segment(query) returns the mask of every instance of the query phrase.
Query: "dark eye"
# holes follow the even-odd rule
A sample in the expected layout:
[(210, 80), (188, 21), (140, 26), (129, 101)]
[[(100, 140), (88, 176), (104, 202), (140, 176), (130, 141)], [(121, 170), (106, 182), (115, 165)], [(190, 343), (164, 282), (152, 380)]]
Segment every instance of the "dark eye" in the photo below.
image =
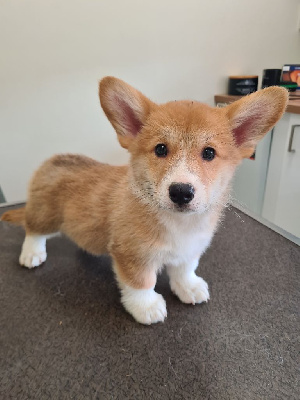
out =
[(155, 148), (155, 153), (157, 157), (166, 157), (167, 153), (168, 153), (167, 146), (164, 144), (157, 144)]
[(202, 158), (207, 161), (212, 161), (214, 159), (215, 155), (215, 150), (211, 147), (207, 147), (203, 150), (202, 154)]

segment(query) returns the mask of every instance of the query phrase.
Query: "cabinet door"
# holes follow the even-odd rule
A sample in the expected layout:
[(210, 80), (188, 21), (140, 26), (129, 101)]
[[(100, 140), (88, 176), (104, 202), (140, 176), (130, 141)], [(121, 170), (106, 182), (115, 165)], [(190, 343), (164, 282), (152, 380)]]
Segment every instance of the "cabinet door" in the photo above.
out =
[[(298, 238), (300, 237), (300, 115), (286, 113), (274, 128), (270, 159), (267, 180), (262, 216)], [(290, 141), (292, 132), (294, 132), (292, 144)]]
[(232, 199), (233, 204), (245, 212), (249, 211), (256, 216), (261, 216), (262, 212), (268, 165), (272, 133), (270, 131), (259, 143), (255, 152), (255, 159), (244, 159), (239, 167), (237, 168), (233, 182)]

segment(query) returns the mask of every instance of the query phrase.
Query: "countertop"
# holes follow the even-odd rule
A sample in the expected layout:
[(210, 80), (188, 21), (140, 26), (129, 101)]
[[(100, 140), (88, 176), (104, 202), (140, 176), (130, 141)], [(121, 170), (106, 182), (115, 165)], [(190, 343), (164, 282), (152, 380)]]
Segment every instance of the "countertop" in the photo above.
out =
[[(300, 96), (293, 95), (293, 93), (290, 94), (290, 99), (287, 107), (286, 112), (298, 114), (300, 114)], [(230, 95), (223, 94), (219, 95), (215, 95), (214, 99), (216, 104), (219, 103), (231, 103), (241, 98), (243, 96), (234, 96)]]

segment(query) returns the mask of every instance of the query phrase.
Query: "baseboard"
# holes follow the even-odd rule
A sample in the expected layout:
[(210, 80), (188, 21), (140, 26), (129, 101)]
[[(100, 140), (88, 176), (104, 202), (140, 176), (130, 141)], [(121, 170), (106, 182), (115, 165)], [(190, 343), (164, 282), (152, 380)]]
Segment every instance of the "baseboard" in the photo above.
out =
[(17, 205), (21, 204), (25, 204), (26, 202), (24, 199), (23, 201), (19, 201), (11, 202), (2, 203), (0, 204), (0, 208), (8, 207)]

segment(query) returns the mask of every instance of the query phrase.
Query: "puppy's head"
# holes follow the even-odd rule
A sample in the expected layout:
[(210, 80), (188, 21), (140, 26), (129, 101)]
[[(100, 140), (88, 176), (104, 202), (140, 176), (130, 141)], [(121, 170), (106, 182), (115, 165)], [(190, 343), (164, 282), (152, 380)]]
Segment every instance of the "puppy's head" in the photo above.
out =
[(195, 101), (177, 101), (159, 105), (152, 102), (138, 91), (121, 80), (111, 77), (106, 77), (101, 81), (99, 90), (101, 106), (117, 133), (120, 144), (131, 153), (130, 171), (132, 189), (137, 196), (152, 206), (173, 211), (202, 213), (213, 206), (222, 203), (235, 168), (243, 158), (251, 157), (257, 143), (275, 124), (281, 117), (286, 107), (289, 93), (283, 88), (273, 87), (258, 91), (224, 108), (213, 108)]

